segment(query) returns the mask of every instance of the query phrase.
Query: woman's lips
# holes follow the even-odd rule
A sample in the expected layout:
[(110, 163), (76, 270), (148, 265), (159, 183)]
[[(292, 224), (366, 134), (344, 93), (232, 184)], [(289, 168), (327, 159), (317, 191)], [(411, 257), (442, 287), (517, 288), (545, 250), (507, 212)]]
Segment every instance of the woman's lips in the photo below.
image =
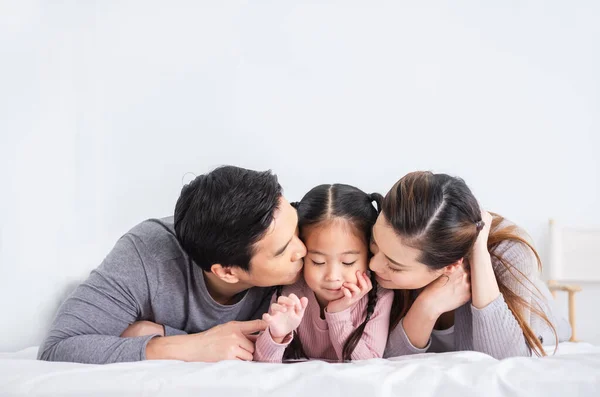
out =
[(392, 280), (386, 279), (385, 279), (377, 275), (376, 274), (376, 279), (379, 281), (389, 282)]

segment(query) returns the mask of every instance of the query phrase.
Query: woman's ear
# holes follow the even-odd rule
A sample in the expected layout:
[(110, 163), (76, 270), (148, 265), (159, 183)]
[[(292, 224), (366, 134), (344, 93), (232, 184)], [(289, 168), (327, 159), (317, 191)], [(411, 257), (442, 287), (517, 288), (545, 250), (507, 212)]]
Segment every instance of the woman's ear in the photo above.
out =
[(449, 275), (460, 268), (463, 267), (464, 258), (461, 258), (461, 259), (443, 268), (442, 274)]

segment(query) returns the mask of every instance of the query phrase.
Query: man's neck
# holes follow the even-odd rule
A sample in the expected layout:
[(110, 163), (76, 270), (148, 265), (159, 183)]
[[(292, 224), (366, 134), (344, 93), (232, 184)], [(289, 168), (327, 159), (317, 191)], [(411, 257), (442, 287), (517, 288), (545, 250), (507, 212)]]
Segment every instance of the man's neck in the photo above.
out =
[(241, 283), (237, 283), (233, 284), (225, 282), (211, 272), (202, 271), (207, 289), (208, 292), (213, 299), (218, 303), (224, 305), (230, 305), (236, 303), (235, 297), (240, 293), (251, 287), (251, 286)]

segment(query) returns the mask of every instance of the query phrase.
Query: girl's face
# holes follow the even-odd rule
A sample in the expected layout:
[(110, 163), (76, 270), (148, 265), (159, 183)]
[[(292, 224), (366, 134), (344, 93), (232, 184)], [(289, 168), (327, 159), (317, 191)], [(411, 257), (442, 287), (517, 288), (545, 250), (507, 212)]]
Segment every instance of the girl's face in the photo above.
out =
[(366, 241), (358, 237), (355, 228), (346, 220), (337, 218), (321, 226), (317, 225), (308, 227), (303, 230), (304, 241), (307, 248), (307, 254), (304, 267), (304, 277), (307, 284), (315, 294), (320, 304), (325, 305), (329, 302), (343, 297), (342, 286), (345, 282), (357, 284), (356, 271), (366, 272), (368, 265), (368, 247)]

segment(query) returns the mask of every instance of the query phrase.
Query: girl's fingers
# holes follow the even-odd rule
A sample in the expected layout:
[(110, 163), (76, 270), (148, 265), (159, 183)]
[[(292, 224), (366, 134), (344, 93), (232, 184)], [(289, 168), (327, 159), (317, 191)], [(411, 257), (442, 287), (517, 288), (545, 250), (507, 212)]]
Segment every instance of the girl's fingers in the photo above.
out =
[(277, 303), (273, 303), (271, 306), (271, 312), (274, 313), (279, 312), (283, 312), (283, 313), (287, 311), (287, 306), (278, 304)]
[(357, 280), (357, 285), (359, 286), (360, 290), (362, 290), (366, 288), (366, 282), (363, 277), (363, 272), (359, 271), (356, 272)]
[(364, 277), (364, 278), (366, 281), (367, 287), (369, 292), (373, 287), (372, 282), (370, 278), (366, 273), (363, 273)]
[(343, 293), (346, 298), (350, 299), (352, 298), (352, 294), (348, 288), (344, 287), (342, 287), (342, 289)]
[(296, 295), (292, 293), (292, 294), (289, 295), (289, 298), (293, 301), (295, 306), (300, 306), (300, 300), (297, 295)]
[(295, 303), (294, 299), (290, 297), (284, 296), (280, 296), (277, 301), (278, 304), (289, 306), (293, 306)]
[(265, 322), (269, 323), (272, 318), (268, 313), (264, 313), (262, 317), (262, 318)]
[(306, 297), (302, 297), (300, 300), (301, 304), (301, 306), (303, 310), (306, 309), (306, 308), (308, 304), (308, 299)]
[(295, 311), (298, 316), (302, 316), (306, 308), (308, 303), (308, 299), (306, 297), (302, 297), (304, 298), (299, 299), (299, 304), (295, 306)]
[(348, 283), (344, 283), (344, 287), (351, 291), (354, 294), (360, 294), (361, 292), (361, 288), (359, 288), (356, 284)]
[(356, 274), (358, 274), (357, 278), (361, 293), (363, 294), (368, 292), (373, 288), (372, 283), (370, 279), (367, 275), (366, 272), (359, 272)]

